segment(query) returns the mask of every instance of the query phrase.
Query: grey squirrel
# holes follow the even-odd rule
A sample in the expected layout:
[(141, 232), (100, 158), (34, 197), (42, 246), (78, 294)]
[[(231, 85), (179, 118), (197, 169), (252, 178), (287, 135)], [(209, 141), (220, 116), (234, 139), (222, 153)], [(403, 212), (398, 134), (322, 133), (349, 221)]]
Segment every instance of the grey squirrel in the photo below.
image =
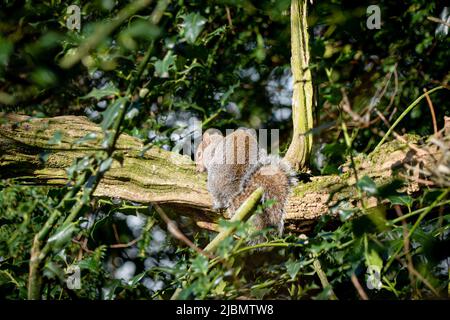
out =
[(214, 209), (227, 209), (228, 217), (232, 217), (241, 204), (260, 186), (264, 189), (263, 203), (274, 199), (273, 205), (264, 206), (263, 214), (256, 214), (252, 216), (251, 221), (254, 227), (258, 230), (269, 227), (274, 227), (278, 235), (282, 235), (284, 226), (285, 206), (291, 189), (297, 182), (295, 175), (288, 162), (277, 156), (267, 154), (265, 150), (259, 147), (256, 138), (250, 130), (241, 128), (224, 137), (218, 130), (207, 130), (196, 150), (195, 158), (197, 171), (202, 172), (207, 171), (207, 188), (213, 199)]

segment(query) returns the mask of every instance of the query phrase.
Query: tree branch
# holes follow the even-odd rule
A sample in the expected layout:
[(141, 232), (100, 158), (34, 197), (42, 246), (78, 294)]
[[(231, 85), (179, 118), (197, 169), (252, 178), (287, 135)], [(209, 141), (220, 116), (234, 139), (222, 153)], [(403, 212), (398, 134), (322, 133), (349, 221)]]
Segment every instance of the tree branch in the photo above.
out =
[[(121, 163), (115, 160), (94, 192), (94, 196), (122, 199), (145, 204), (158, 203), (166, 210), (175, 210), (177, 214), (192, 215), (199, 226), (207, 223), (217, 221), (220, 215), (211, 209), (212, 201), (206, 189), (206, 175), (195, 172), (195, 164), (190, 158), (154, 147), (146, 148), (139, 139), (121, 133), (118, 139), (113, 156), (122, 159)], [(56, 187), (67, 185), (66, 170), (76, 157), (82, 157), (97, 150), (102, 140), (101, 128), (84, 117), (66, 116), (51, 118), (34, 118), (13, 114), (0, 114), (1, 118), (7, 121), (0, 126), (0, 178), (14, 178), (18, 183)], [(343, 204), (354, 207), (362, 207), (355, 199), (359, 199), (352, 170), (344, 166), (342, 175), (313, 177), (311, 181), (301, 183), (294, 189), (286, 207), (285, 230), (299, 232), (308, 231), (322, 215), (330, 213), (330, 208)], [(418, 137), (403, 136), (404, 141), (395, 140), (381, 146), (377, 152), (369, 155), (356, 157), (355, 162), (359, 176), (369, 175), (377, 184), (388, 183), (398, 176), (407, 174), (406, 164), (411, 168), (431, 163), (437, 155), (437, 150), (424, 151), (416, 144)], [(62, 134), (61, 144), (49, 145), (48, 140), (59, 130)], [(75, 144), (90, 131), (96, 134), (97, 139), (81, 144)], [(419, 180), (410, 182), (404, 189), (409, 192), (420, 190)], [(369, 208), (381, 205), (374, 199), (370, 199)], [(45, 153), (47, 161), (41, 161)], [(416, 151), (407, 146), (415, 146)]]

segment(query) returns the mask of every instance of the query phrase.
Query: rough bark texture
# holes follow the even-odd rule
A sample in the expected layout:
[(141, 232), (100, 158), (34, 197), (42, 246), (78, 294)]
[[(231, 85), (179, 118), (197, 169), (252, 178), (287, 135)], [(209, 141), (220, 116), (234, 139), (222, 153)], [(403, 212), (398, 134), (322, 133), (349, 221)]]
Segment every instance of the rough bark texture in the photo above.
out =
[[(215, 221), (220, 215), (211, 210), (211, 199), (206, 189), (206, 174), (195, 173), (195, 166), (189, 157), (162, 150), (156, 147), (152, 147), (146, 150), (139, 139), (123, 134), (118, 139), (116, 156), (124, 155), (122, 163), (115, 161), (97, 189), (95, 195), (100, 197), (117, 198), (143, 203), (158, 203), (181, 214), (195, 215), (199, 225), (205, 222)], [(22, 183), (36, 184), (50, 186), (61, 186), (67, 183), (65, 169), (70, 166), (75, 158), (83, 156), (98, 148), (103, 135), (101, 128), (84, 117), (68, 116), (40, 119), (17, 115), (0, 115), (3, 120), (0, 129), (0, 178), (13, 178)], [(353, 206), (361, 205), (356, 201), (358, 197), (353, 171), (345, 168), (343, 175), (314, 177), (311, 182), (301, 183), (295, 188), (287, 206), (286, 229), (298, 232), (308, 230), (319, 217), (330, 212), (329, 208), (341, 204)], [(359, 178), (368, 175), (379, 184), (391, 181), (402, 169), (404, 163), (414, 164), (421, 161), (428, 162), (429, 155), (417, 155), (404, 143), (394, 141), (384, 145), (377, 154), (355, 159)], [(91, 132), (97, 133), (97, 139), (83, 144), (74, 144), (79, 139)], [(57, 131), (61, 131), (62, 137), (60, 144), (51, 145), (47, 142)], [(417, 190), (417, 186), (411, 183), (407, 189), (411, 191)], [(378, 205), (375, 200), (368, 203), (369, 207)], [(409, 143), (414, 143), (416, 139), (409, 137)], [(46, 162), (41, 160), (47, 154)]]

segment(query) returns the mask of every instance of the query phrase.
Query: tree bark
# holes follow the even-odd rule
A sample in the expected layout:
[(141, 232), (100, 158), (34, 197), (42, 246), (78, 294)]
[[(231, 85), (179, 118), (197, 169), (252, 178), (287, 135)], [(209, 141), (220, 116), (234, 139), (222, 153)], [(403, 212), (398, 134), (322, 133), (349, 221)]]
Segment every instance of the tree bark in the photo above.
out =
[[(211, 209), (211, 199), (206, 189), (206, 175), (195, 171), (195, 164), (189, 157), (163, 150), (154, 146), (146, 149), (140, 140), (125, 134), (120, 134), (114, 156), (122, 161), (115, 161), (98, 186), (94, 196), (122, 199), (145, 204), (157, 203), (179, 214), (194, 216), (199, 226), (206, 226), (219, 218), (220, 214)], [(84, 117), (66, 116), (51, 118), (32, 118), (14, 114), (0, 115), (3, 120), (0, 129), (0, 178), (14, 178), (18, 183), (48, 186), (63, 186), (67, 184), (66, 171), (75, 158), (85, 156), (98, 149), (103, 135), (101, 128)], [(325, 214), (337, 215), (338, 209), (333, 212), (328, 209), (341, 205), (355, 207), (360, 205), (352, 169), (344, 168), (344, 173), (340, 175), (313, 177), (310, 182), (300, 183), (293, 191), (286, 208), (286, 229), (298, 232), (308, 231), (318, 218)], [(359, 178), (368, 175), (378, 184), (387, 183), (405, 171), (403, 163), (413, 164), (430, 161), (430, 154), (415, 154), (406, 144), (399, 141), (393, 141), (383, 145), (377, 153), (365, 157), (361, 156), (355, 159)], [(83, 144), (74, 143), (90, 132), (96, 133), (96, 139)], [(58, 131), (63, 135), (59, 144), (47, 143)], [(410, 183), (407, 187), (408, 191), (414, 191), (418, 189), (417, 183)], [(366, 206), (372, 207), (378, 205), (374, 198)], [(407, 137), (409, 145), (415, 143), (416, 138)]]
[(285, 157), (291, 164), (293, 168), (299, 171), (308, 167), (310, 155), (312, 150), (313, 136), (309, 133), (313, 128), (313, 91), (311, 71), (309, 68), (309, 41), (307, 21), (307, 0), (292, 0), (291, 5), (291, 68), (293, 76), (292, 116), (293, 122), (293, 133), (291, 142)]

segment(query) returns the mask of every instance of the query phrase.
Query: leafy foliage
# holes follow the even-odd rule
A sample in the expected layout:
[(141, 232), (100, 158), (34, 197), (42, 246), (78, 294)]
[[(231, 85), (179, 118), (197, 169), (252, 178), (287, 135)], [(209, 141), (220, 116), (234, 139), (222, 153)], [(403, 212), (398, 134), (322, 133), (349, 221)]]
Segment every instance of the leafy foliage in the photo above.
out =
[[(28, 295), (30, 258), (35, 236), (47, 230), (41, 251), (49, 248), (48, 258), (44, 259), (40, 297), (50, 299), (167, 299), (181, 286), (180, 298), (330, 299), (334, 294), (341, 299), (357, 299), (356, 280), (371, 299), (392, 299), (449, 297), (449, 217), (448, 185), (434, 185), (422, 193), (406, 194), (399, 184), (380, 185), (367, 176), (358, 177), (358, 199), (343, 199), (339, 211), (339, 224), (325, 215), (308, 235), (289, 234), (280, 239), (271, 237), (269, 230), (255, 233), (249, 223), (220, 222), (222, 228), (237, 228), (235, 235), (222, 241), (213, 260), (171, 238), (164, 222), (152, 206), (91, 197), (96, 185), (115, 160), (111, 155), (117, 133), (124, 131), (143, 140), (146, 145), (157, 145), (168, 149), (190, 132), (191, 119), (199, 119), (205, 128), (280, 128), (283, 152), (289, 141), (291, 102), (289, 0), (243, 1), (156, 1), (135, 11), (133, 6), (144, 1), (73, 1), (81, 10), (81, 31), (67, 29), (67, 4), (63, 1), (25, 1), (4, 1), (0, 15), (0, 104), (2, 111), (20, 112), (38, 117), (68, 114), (85, 115), (102, 126), (104, 148), (76, 161), (66, 170), (70, 182), (63, 189), (20, 184), (13, 179), (3, 179), (0, 184), (0, 298), (25, 299)], [(426, 17), (439, 16), (445, 1), (414, 0), (406, 4), (388, 0), (378, 1), (382, 11), (382, 29), (370, 31), (365, 27), (367, 2), (314, 1), (309, 7), (311, 66), (317, 99), (316, 153), (313, 162), (313, 174), (343, 174), (341, 165), (373, 150), (391, 124), (424, 90), (448, 83), (449, 36), (435, 36), (437, 24)], [(433, 131), (432, 117), (424, 98), (396, 127), (396, 131), (430, 135)], [(178, 227), (199, 247), (204, 247), (216, 234), (198, 229), (188, 217), (177, 218)], [(442, 90), (431, 96), (439, 129), (445, 116), (450, 116), (448, 90)], [(380, 205), (375, 209), (345, 210), (345, 201), (360, 201), (363, 205), (374, 198)], [(76, 56), (86, 44), (94, 44), (70, 69), (60, 62)], [(66, 281), (73, 270), (79, 270), (81, 287), (71, 290)], [(96, 133), (87, 133), (76, 142), (82, 145), (99, 138)], [(65, 133), (57, 131), (47, 144), (60, 145)], [(251, 240), (262, 236), (268, 238), (263, 244), (251, 245)], [(320, 265), (328, 284), (318, 277)]]

